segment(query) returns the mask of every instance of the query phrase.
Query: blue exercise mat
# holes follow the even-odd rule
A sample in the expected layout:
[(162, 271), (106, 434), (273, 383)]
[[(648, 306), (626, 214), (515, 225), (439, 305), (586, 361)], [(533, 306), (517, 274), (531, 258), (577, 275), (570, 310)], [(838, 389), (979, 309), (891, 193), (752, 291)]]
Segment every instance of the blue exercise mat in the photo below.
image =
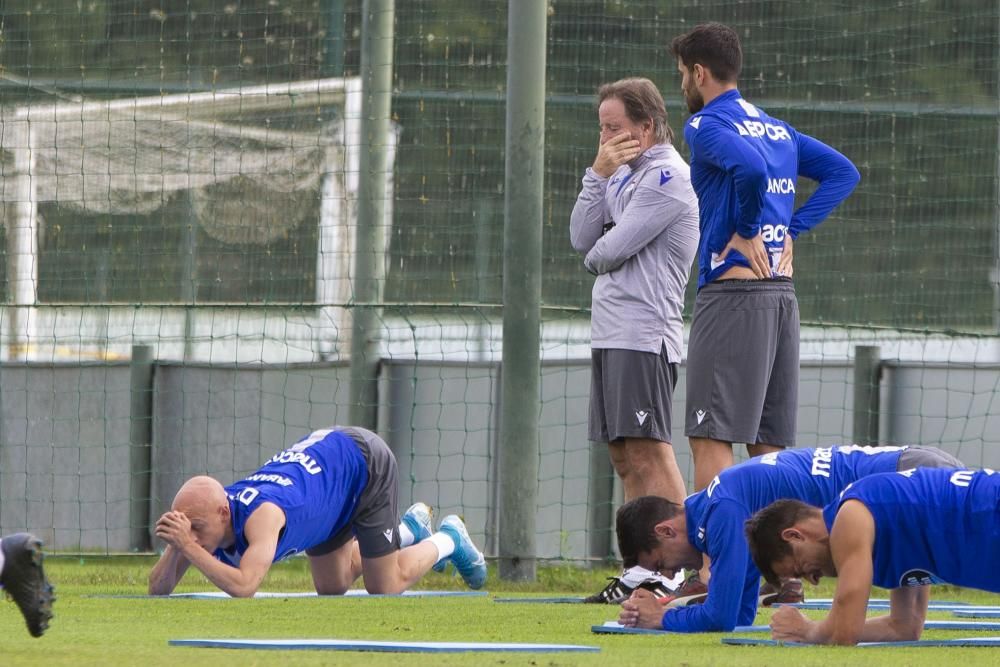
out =
[[(321, 597), (328, 598), (351, 597), (478, 597), (487, 596), (487, 591), (405, 591), (399, 594), (371, 594), (361, 589), (350, 589), (343, 595), (320, 596), (313, 592), (257, 592), (253, 598)], [(169, 595), (173, 598), (213, 599), (220, 598), (227, 599), (231, 597), (227, 593), (220, 591), (209, 591), (207, 592), (183, 593), (176, 593)]]
[[(831, 602), (824, 600), (813, 600), (799, 603), (777, 604), (773, 606), (789, 606), (801, 609), (814, 610), (828, 610), (833, 606)], [(928, 611), (954, 611), (976, 609), (972, 606), (964, 603), (931, 602), (928, 606)], [(889, 601), (869, 601), (868, 610), (888, 610), (890, 607)]]
[[(950, 621), (938, 621), (933, 620), (924, 622), (924, 630), (959, 630), (1000, 631), (1000, 622)], [(608, 621), (601, 625), (595, 625), (591, 627), (591, 631), (596, 634), (675, 634), (664, 630), (637, 628), (623, 626), (616, 621)], [(771, 627), (767, 625), (736, 626), (732, 632), (737, 633), (766, 633), (771, 631)]]
[[(789, 603), (789, 606), (794, 606), (797, 604), (807, 604), (811, 603), (831, 605), (834, 598), (811, 598), (803, 603)], [(969, 603), (959, 601), (941, 600), (931, 600), (931, 604), (938, 604), (954, 606), (971, 606)], [(887, 598), (870, 598), (869, 604), (889, 606), (890, 600)]]
[(651, 634), (658, 635), (676, 634), (664, 630), (640, 628), (623, 626), (616, 621), (608, 621), (601, 625), (595, 625), (591, 626), (592, 633), (599, 634), (638, 634), (647, 635)]
[[(606, 621), (604, 624), (591, 626), (592, 633), (599, 634), (616, 634), (665, 635), (678, 634), (660, 629), (649, 629), (623, 626), (616, 621)], [(733, 632), (761, 632), (770, 630), (770, 626), (737, 626)]]
[[(1000, 647), (1000, 637), (973, 637), (967, 638), (932, 640), (902, 641), (894, 642), (869, 642), (856, 644), (858, 648), (899, 647)], [(720, 641), (726, 645), (785, 647), (793, 648), (808, 647), (816, 645), (793, 642), (783, 642), (767, 639), (724, 637)]]
[(330, 639), (174, 639), (167, 642), (171, 646), (211, 648), (289, 650), (322, 650), (378, 652), (425, 653), (504, 652), (599, 652), (601, 648), (594, 646), (555, 644), (507, 643), (452, 642), (410, 642)]
[(969, 609), (954, 610), (952, 614), (957, 617), (968, 618), (1000, 618), (1000, 609), (984, 608), (973, 608)]
[[(350, 589), (343, 595), (332, 595), (320, 596), (314, 592), (277, 592), (259, 591), (253, 597), (257, 599), (270, 598), (313, 598), (334, 599), (346, 597), (353, 598), (410, 597), (482, 597), (489, 594), (485, 591), (438, 591), (434, 590), (414, 591), (406, 591), (400, 594), (385, 595), (381, 594), (369, 594), (366, 590), (356, 589)], [(97, 595), (84, 597), (130, 599), (233, 599), (227, 593), (220, 591), (176, 593), (163, 596), (137, 595)]]
[(560, 597), (518, 597), (494, 598), (494, 601), (500, 603), (544, 603), (567, 604), (577, 604), (585, 602), (583, 597)]

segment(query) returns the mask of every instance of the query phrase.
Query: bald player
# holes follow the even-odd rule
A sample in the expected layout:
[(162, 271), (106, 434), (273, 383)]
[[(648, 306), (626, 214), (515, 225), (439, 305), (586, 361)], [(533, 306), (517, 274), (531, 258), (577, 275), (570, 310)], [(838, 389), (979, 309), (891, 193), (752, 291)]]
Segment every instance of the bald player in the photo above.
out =
[(404, 592), (438, 562), (450, 559), (469, 587), (480, 589), (487, 578), (486, 560), (471, 540), (462, 520), (453, 514), (444, 518), (437, 533), (431, 533), (429, 508), (421, 503), (412, 506), (400, 525), (397, 507), (397, 463), (390, 449), (378, 435), (358, 427), (338, 427), (316, 431), (273, 457), (253, 475), (227, 486), (208, 476), (192, 477), (178, 490), (171, 507), (156, 523), (155, 534), (168, 545), (149, 576), (150, 595), (169, 595), (191, 564), (217, 586), (233, 597), (253, 597), (272, 564), (302, 551), (308, 555), (315, 589), (321, 595), (343, 595), (362, 574), (368, 593), (393, 594)]

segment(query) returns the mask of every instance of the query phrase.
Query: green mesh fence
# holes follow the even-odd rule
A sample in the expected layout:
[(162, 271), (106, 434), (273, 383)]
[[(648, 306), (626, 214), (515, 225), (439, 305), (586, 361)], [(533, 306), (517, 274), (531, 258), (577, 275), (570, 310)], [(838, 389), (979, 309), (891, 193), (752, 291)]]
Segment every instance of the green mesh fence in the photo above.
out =
[[(363, 3), (358, 0), (255, 0), (238, 2), (123, 0), (7, 0), (0, 9), (0, 200), (0, 343), (0, 533), (31, 527), (58, 547), (114, 551), (149, 548), (141, 535), (186, 475), (206, 472), (230, 482), (307, 432), (347, 420), (357, 192)], [(608, 554), (612, 482), (602, 451), (586, 441), (591, 278), (568, 243), (569, 215), (598, 139), (593, 93), (603, 81), (645, 75), (661, 86), (682, 156), (683, 105), (669, 40), (697, 23), (715, 19), (736, 27), (744, 40), (745, 64), (740, 89), (748, 100), (849, 155), (863, 175), (859, 189), (825, 223), (797, 243), (795, 279), (803, 321), (800, 444), (835, 445), (852, 439), (854, 346), (879, 345), (884, 363), (881, 440), (941, 445), (973, 464), (1000, 464), (997, 321), (1000, 6), (996, 2), (928, 0), (808, 3), (792, 1), (553, 0), (549, 1), (546, 118), (538, 556), (582, 560)], [(417, 498), (465, 515), (475, 538), (496, 554), (503, 259), (507, 3), (495, 1), (409, 0), (395, 3), (392, 152), (379, 341), (378, 429), (395, 449), (402, 473), (401, 503)], [(135, 345), (147, 346), (156, 366), (152, 381), (138, 384), (128, 364)], [(682, 469), (690, 475), (690, 456), (679, 424), (673, 435)], [(150, 415), (135, 413), (136, 392), (152, 401)], [(673, 413), (683, 415), (683, 375)]]

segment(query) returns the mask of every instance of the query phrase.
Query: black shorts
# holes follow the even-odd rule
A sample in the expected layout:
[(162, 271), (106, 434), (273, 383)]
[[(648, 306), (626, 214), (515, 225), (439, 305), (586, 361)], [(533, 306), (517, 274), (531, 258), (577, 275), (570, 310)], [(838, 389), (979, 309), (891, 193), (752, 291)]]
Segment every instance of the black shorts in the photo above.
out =
[(593, 349), (592, 354), (592, 373), (589, 424), (589, 440), (596, 442), (612, 442), (625, 438), (641, 438), (670, 443), (672, 398), (678, 375), (677, 364), (668, 362), (666, 347), (662, 346), (660, 354), (620, 349)]
[(785, 447), (795, 446), (798, 400), (799, 353), (799, 312), (793, 284), (789, 279), (723, 281), (704, 285), (697, 294), (688, 346), (685, 433), (688, 437), (707, 438), (732, 443), (763, 444)]
[(357, 427), (334, 427), (339, 431), (352, 438), (365, 458), (368, 472), (368, 481), (348, 525), (334, 536), (305, 551), (309, 556), (320, 556), (333, 552), (348, 543), (354, 537), (358, 538), (362, 558), (374, 558), (386, 555), (400, 548), (398, 502), (398, 468), (394, 455), (383, 439), (373, 432)]
[(901, 453), (897, 466), (899, 471), (922, 467), (933, 468), (962, 468), (966, 467), (959, 459), (936, 447), (928, 446), (910, 446)]

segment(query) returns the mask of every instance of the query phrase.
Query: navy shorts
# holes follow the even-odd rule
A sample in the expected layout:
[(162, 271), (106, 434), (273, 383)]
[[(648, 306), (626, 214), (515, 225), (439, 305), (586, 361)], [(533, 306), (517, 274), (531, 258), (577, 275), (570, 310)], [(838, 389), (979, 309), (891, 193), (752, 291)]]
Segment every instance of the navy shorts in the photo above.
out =
[(334, 427), (339, 431), (352, 438), (366, 459), (368, 474), (368, 482), (360, 497), (349, 524), (337, 534), (305, 552), (311, 556), (320, 556), (333, 552), (346, 544), (355, 536), (358, 540), (362, 557), (374, 558), (386, 555), (400, 548), (398, 502), (398, 466), (392, 451), (381, 437), (369, 430), (357, 427)]
[(799, 311), (793, 284), (789, 278), (768, 280), (730, 280), (711, 283), (702, 287), (697, 294), (688, 346), (685, 433), (688, 437), (709, 438), (720, 441), (791, 447), (795, 445), (797, 415), (799, 364)]
[(627, 438), (651, 439), (671, 443), (671, 418), (672, 398), (678, 375), (677, 364), (668, 362), (666, 347), (662, 346), (659, 354), (623, 349), (593, 349), (592, 354), (592, 372), (588, 437), (591, 441), (608, 443)]

